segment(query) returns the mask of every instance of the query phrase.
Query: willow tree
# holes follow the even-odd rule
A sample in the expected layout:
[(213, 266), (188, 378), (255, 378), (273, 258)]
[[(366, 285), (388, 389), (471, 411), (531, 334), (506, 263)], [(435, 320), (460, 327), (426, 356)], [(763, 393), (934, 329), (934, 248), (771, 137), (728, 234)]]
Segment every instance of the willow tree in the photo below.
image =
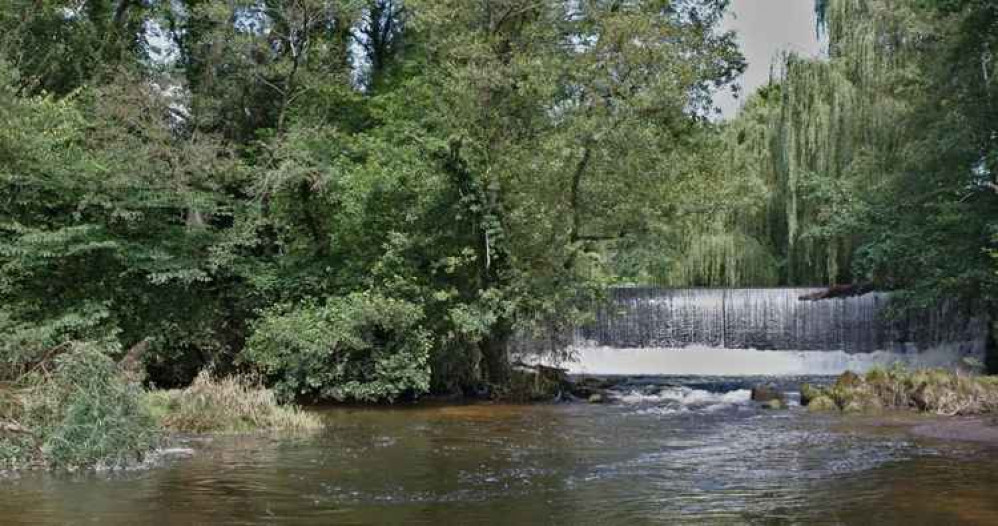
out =
[(657, 281), (676, 286), (769, 286), (779, 283), (781, 266), (773, 241), (775, 227), (769, 223), (768, 211), (777, 184), (771, 149), (774, 121), (778, 111), (779, 86), (768, 86), (749, 97), (738, 118), (732, 122), (719, 125), (701, 139), (696, 164), (686, 163), (685, 167), (697, 175), (686, 182), (682, 192), (685, 197), (678, 208), (680, 236), (674, 247), (672, 260)]
[(783, 98), (773, 144), (778, 190), (773, 197), (785, 210), (775, 212), (785, 217), (785, 243), (778, 245), (787, 256), (787, 282), (851, 281), (851, 261), (856, 242), (855, 228), (872, 196), (883, 191), (901, 158), (907, 131), (903, 124), (912, 107), (907, 92), (912, 86), (911, 76), (918, 70), (917, 47), (922, 36), (912, 12), (883, 2), (868, 0), (829, 1), (824, 17), (829, 43), (829, 60), (786, 59), (782, 85)]
[(895, 289), (922, 290), (923, 305), (933, 304), (943, 294), (967, 299), (988, 297), (993, 279), (987, 258), (994, 200), (989, 190), (995, 169), (994, 69), (998, 10), (993, 3), (973, 1), (937, 2), (867, 0), (828, 0), (820, 5), (829, 47), (827, 59), (805, 60), (790, 56), (780, 80), (783, 95), (778, 119), (774, 120), (772, 152), (776, 174), (771, 211), (785, 227), (785, 242), (776, 249), (786, 257), (788, 282), (864, 280)]
[[(737, 214), (721, 215), (730, 231), (768, 241), (773, 254), (785, 267), (780, 279), (787, 283), (820, 283), (855, 280), (895, 290), (901, 306), (920, 309), (955, 303), (979, 317), (992, 319), (998, 282), (994, 267), (996, 197), (996, 97), (998, 89), (994, 73), (998, 51), (998, 7), (992, 2), (972, 0), (939, 1), (827, 0), (819, 3), (823, 31), (828, 39), (828, 55), (817, 60), (788, 56), (776, 81), (753, 100), (727, 129), (730, 157), (763, 160), (749, 171), (764, 189), (765, 212), (743, 221)], [(748, 166), (735, 161), (732, 171)]]
[(934, 305), (943, 297), (957, 300), (980, 315), (992, 318), (998, 289), (993, 260), (988, 256), (995, 251), (995, 215), (998, 210), (998, 196), (994, 190), (998, 165), (998, 84), (994, 74), (998, 61), (998, 7), (992, 2), (969, 0), (924, 2), (914, 11), (927, 29), (921, 43), (917, 82), (906, 92), (913, 108), (905, 124), (908, 130), (901, 160), (865, 234), (868, 240), (859, 261), (861, 270), (880, 284), (905, 291), (913, 306)]
[(815, 58), (785, 55), (775, 78), (750, 99), (735, 120), (722, 126), (722, 165), (716, 168), (729, 177), (726, 186), (744, 186), (754, 199), (718, 213), (709, 229), (694, 231), (687, 242), (691, 244), (679, 276), (681, 282), (716, 285), (815, 284), (852, 281), (855, 250), (863, 241), (860, 231), (878, 194), (883, 193), (897, 171), (909, 132), (906, 122), (912, 111), (912, 94), (918, 74), (925, 31), (909, 6), (875, 0), (830, 0), (819, 5), (823, 30), (827, 36), (828, 57)]

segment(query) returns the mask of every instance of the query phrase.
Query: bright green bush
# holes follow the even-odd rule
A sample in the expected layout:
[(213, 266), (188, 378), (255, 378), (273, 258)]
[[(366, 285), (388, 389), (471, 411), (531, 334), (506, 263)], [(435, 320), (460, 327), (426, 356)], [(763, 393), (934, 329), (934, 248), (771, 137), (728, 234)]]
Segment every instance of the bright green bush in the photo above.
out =
[(331, 298), (323, 305), (307, 304), (270, 310), (257, 322), (244, 354), (245, 359), (259, 368), (273, 381), (276, 392), (283, 399), (305, 398), (362, 401), (366, 402), (393, 401), (403, 395), (424, 393), (429, 390), (430, 372), (428, 361), (431, 342), (429, 334), (421, 325), (423, 313), (421, 308), (408, 302), (384, 297), (373, 293), (356, 293), (347, 296)]

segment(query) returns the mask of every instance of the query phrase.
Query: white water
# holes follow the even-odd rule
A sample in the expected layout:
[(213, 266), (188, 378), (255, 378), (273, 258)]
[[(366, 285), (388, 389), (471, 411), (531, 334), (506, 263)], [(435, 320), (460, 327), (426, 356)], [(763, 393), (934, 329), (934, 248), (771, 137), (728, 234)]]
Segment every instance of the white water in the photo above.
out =
[(872, 293), (860, 296), (809, 301), (800, 298), (824, 289), (799, 288), (773, 289), (693, 289), (619, 288), (611, 291), (611, 302), (597, 307), (595, 321), (578, 329), (572, 351), (575, 361), (560, 364), (574, 374), (618, 375), (836, 375), (848, 370), (860, 372), (898, 362), (913, 367), (955, 367), (967, 364), (967, 360), (984, 362), (986, 326), (980, 320), (968, 319), (945, 304), (898, 319), (884, 315), (891, 299), (887, 293)]
[(633, 390), (617, 396), (615, 400), (624, 404), (640, 406), (639, 414), (669, 414), (689, 412), (711, 412), (751, 405), (751, 390), (744, 389), (722, 392), (714, 392), (682, 386), (676, 387), (665, 387), (653, 393), (649, 393), (638, 390)]
[(570, 374), (607, 375), (717, 375), (727, 376), (758, 375), (790, 376), (801, 375), (838, 375), (845, 371), (864, 372), (876, 366), (888, 366), (898, 362), (915, 367), (956, 367), (964, 364), (963, 359), (967, 355), (958, 348), (940, 347), (920, 352), (903, 353), (888, 351), (849, 354), (843, 351), (764, 351), (752, 349), (733, 349), (700, 347), (676, 348), (620, 348), (581, 346), (573, 349), (575, 360), (559, 365), (568, 369)]
[(770, 289), (694, 289), (618, 288), (611, 291), (610, 302), (596, 306), (596, 321), (579, 328), (578, 339), (602, 346), (626, 348), (684, 348), (692, 346), (777, 350), (840, 351), (862, 353), (883, 350), (903, 350), (904, 346), (916, 341), (926, 344), (960, 341), (975, 342), (983, 339), (985, 325), (978, 320), (969, 319), (944, 303), (926, 311), (911, 313), (903, 318), (892, 318), (884, 315), (891, 299), (887, 293), (871, 293), (860, 296), (807, 301), (800, 298), (823, 290), (802, 288)]

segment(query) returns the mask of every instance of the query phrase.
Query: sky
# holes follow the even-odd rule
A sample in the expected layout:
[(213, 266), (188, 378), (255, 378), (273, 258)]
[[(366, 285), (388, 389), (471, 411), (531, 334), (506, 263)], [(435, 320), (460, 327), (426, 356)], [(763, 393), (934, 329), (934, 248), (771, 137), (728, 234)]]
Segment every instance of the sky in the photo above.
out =
[(715, 100), (724, 118), (730, 118), (736, 113), (745, 97), (768, 80), (772, 63), (784, 51), (792, 51), (805, 56), (817, 56), (821, 49), (816, 33), (816, 20), (813, 0), (732, 0), (724, 28), (736, 31), (740, 45), (748, 63), (748, 69), (739, 82), (743, 88), (741, 98), (736, 100), (727, 90), (716, 95)]

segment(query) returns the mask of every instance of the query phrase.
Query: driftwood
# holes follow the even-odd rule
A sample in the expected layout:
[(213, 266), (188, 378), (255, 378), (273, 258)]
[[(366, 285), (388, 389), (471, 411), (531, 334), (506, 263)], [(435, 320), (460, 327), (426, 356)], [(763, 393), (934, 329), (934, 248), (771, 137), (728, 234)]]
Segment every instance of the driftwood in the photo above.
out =
[(19, 424), (15, 422), (8, 422), (0, 421), (0, 432), (4, 432), (26, 434), (32, 434), (30, 430)]
[(805, 295), (798, 297), (802, 301), (814, 301), (826, 299), (860, 296), (874, 290), (872, 284), (837, 284), (829, 287), (825, 290)]
[(26, 364), (24, 368), (15, 376), (12, 383), (17, 385), (23, 379), (32, 373), (39, 372), (47, 376), (49, 373), (49, 364), (59, 355), (69, 349), (72, 342), (66, 341), (48, 349), (42, 357)]
[(563, 375), (568, 373), (568, 369), (538, 364), (530, 364), (526, 363), (521, 360), (517, 360), (511, 364), (512, 367), (520, 369), (526, 369), (538, 373), (543, 374), (547, 373), (548, 374)]

